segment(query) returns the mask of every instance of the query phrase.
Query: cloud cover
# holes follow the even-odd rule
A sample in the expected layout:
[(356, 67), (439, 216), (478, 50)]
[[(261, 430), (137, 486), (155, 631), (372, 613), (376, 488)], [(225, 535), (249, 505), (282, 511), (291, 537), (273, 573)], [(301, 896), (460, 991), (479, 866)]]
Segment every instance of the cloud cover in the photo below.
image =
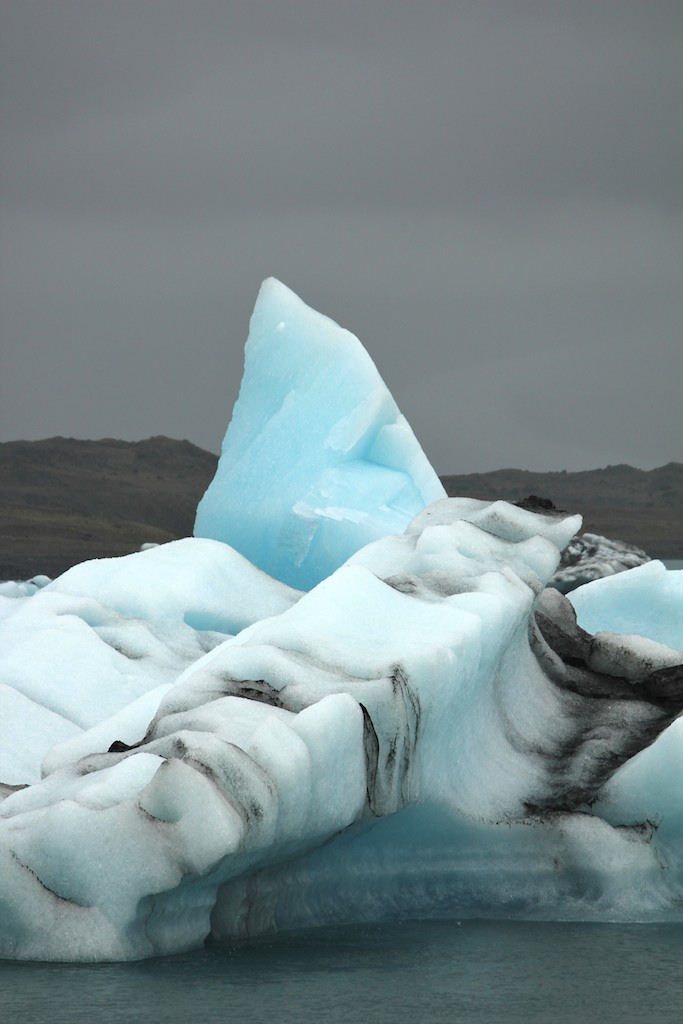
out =
[(512, 465), (532, 469), (579, 469), (623, 461), (647, 468), (683, 458), (680, 382), (683, 377), (680, 97), (683, 93), (683, 17), (678, 3), (605, 0), (569, 4), (512, 2), (256, 2), (59, 3), (2, 0), (2, 143), (0, 156), (2, 359), (0, 382), (0, 437), (33, 439), (56, 434), (134, 439), (163, 432), (217, 451), (239, 386), (249, 315), (260, 281), (272, 273), (361, 337), (438, 472), (468, 472)]

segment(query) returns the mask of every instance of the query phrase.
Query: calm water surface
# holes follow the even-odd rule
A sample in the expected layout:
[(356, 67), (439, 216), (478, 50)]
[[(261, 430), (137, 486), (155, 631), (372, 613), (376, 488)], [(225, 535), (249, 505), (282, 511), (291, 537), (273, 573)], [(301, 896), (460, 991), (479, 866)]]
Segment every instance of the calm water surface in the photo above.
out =
[(129, 964), (71, 965), (0, 963), (1, 1018), (13, 1024), (70, 1024), (85, 1017), (96, 1022), (212, 1022), (285, 1022), (293, 1024), (394, 1024), (480, 1022), (484, 1024), (582, 1024), (595, 1021), (604, 1024), (679, 1024), (683, 1017), (683, 925), (589, 925), (572, 923), (412, 922), (297, 933), (267, 941), (217, 946), (189, 955)]

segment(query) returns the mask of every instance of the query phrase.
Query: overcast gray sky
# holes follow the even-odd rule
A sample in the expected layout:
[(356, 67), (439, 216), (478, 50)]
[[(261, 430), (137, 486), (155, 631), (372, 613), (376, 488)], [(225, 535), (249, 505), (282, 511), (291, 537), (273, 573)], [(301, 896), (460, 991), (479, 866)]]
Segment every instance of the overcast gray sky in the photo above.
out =
[(250, 312), (262, 278), (273, 274), (362, 339), (438, 472), (473, 472), (505, 467), (576, 470), (626, 462), (646, 469), (683, 458), (683, 4), (678, 0), (452, 0), (183, 0), (0, 0), (0, 316), (0, 440), (54, 436), (136, 439), (163, 433), (218, 451), (238, 390)]

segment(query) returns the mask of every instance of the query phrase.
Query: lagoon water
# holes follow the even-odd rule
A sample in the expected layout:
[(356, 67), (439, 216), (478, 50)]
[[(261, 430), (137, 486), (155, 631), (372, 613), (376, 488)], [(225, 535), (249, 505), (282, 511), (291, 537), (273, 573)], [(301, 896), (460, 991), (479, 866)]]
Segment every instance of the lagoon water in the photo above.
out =
[(342, 929), (321, 929), (236, 945), (215, 946), (189, 955), (135, 963), (87, 965), (0, 963), (0, 996), (3, 1018), (13, 1024), (68, 1024), (85, 1017), (107, 1024), (152, 1022), (221, 1021), (230, 1024), (358, 1024), (397, 1024), (421, 1022), (433, 1024), (574, 1024), (597, 1020), (604, 1024), (680, 1024), (683, 1001), (683, 925), (650, 925), (452, 921), (398, 923)]

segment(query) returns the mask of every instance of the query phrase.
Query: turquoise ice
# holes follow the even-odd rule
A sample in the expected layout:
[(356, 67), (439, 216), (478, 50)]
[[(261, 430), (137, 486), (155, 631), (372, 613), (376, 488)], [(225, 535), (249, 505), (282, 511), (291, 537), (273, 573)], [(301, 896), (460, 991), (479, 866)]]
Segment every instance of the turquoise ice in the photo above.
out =
[(217, 474), (198, 506), (194, 534), (230, 544), (271, 576), (305, 591), (327, 576), (363, 545), (389, 533), (400, 533), (423, 507), (445, 496), (443, 486), (364, 348), (354, 335), (305, 305), (295, 294), (274, 278), (263, 283), (251, 319), (242, 386), (223, 444)]

